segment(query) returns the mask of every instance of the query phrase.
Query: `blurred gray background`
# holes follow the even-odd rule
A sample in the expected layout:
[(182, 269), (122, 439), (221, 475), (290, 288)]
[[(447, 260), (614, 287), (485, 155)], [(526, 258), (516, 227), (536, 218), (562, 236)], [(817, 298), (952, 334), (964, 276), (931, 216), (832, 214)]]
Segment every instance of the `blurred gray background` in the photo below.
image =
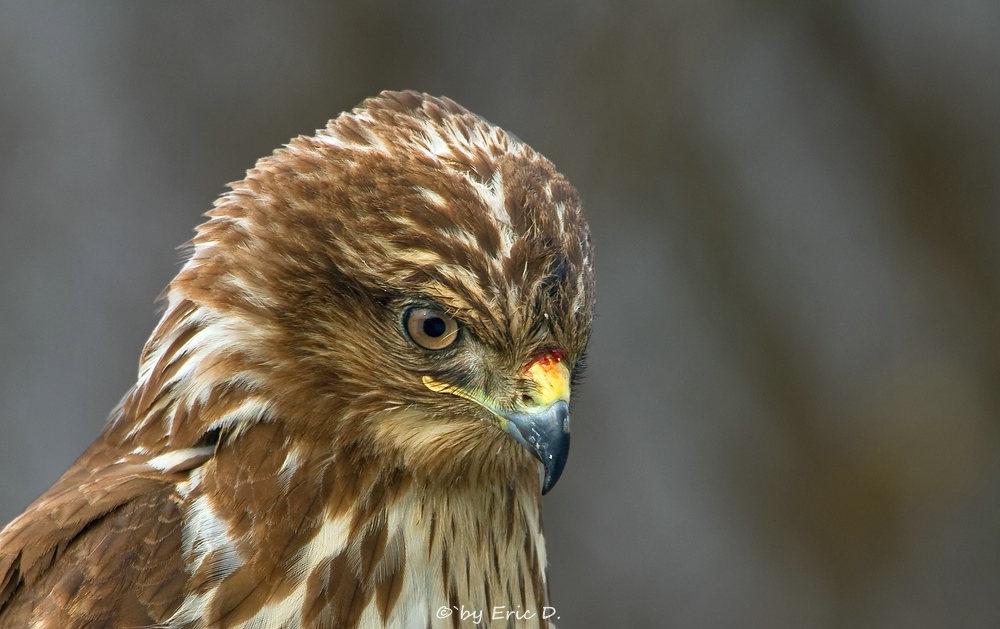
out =
[(845, 2), (721, 0), (526, 2), (5, 2), (0, 7), (0, 523), (7, 522), (57, 479), (100, 430), (109, 412), (135, 379), (139, 351), (156, 320), (154, 300), (180, 266), (177, 251), (214, 199), (261, 156), (383, 89), (411, 88), (446, 95), (514, 133), (551, 158), (583, 194), (598, 249), (599, 304), (587, 381), (575, 400), (573, 449), (566, 475), (545, 501), (552, 595), (564, 628), (653, 627), (998, 627), (1000, 619), (1000, 6), (996, 0), (849, 0)]

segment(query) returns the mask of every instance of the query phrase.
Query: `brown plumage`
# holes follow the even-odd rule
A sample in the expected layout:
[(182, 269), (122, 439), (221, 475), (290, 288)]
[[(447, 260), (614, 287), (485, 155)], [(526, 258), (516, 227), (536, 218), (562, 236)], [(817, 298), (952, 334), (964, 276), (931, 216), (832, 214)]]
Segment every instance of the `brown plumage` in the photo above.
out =
[[(450, 101), (410, 92), (386, 92), (262, 160), (215, 205), (193, 239), (191, 257), (166, 291), (166, 311), (142, 353), (139, 378), (100, 437), (55, 485), (0, 533), (0, 627), (331, 627), (459, 627), (459, 615), (444, 616), (441, 607), (484, 611), (483, 626), (513, 627), (513, 620), (489, 620), (493, 608), (540, 612), (548, 603), (539, 497), (558, 479), (568, 447), (568, 377), (579, 373), (593, 311), (591, 239), (576, 193), (551, 163), (519, 141)], [(539, 616), (516, 626), (549, 626)]]

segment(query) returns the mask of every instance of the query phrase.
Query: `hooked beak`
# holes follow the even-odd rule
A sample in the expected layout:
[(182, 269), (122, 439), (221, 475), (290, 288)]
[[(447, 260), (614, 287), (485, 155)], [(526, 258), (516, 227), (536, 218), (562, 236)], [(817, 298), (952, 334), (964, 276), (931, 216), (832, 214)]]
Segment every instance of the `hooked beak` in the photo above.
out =
[(570, 441), (570, 419), (568, 406), (570, 394), (570, 372), (563, 362), (561, 353), (550, 352), (534, 358), (523, 371), (522, 376), (531, 382), (532, 389), (514, 409), (504, 409), (487, 401), (485, 397), (439, 382), (428, 376), (423, 377), (424, 385), (434, 391), (450, 393), (470, 400), (489, 410), (498, 420), (499, 426), (536, 457), (543, 464), (542, 495), (548, 493), (558, 480), (565, 466), (568, 456)]
[(568, 457), (570, 441), (570, 422), (568, 405), (565, 400), (558, 400), (540, 412), (509, 412), (503, 415), (507, 422), (503, 429), (542, 462), (545, 474), (542, 486), (542, 495), (546, 494), (557, 482), (563, 470)]

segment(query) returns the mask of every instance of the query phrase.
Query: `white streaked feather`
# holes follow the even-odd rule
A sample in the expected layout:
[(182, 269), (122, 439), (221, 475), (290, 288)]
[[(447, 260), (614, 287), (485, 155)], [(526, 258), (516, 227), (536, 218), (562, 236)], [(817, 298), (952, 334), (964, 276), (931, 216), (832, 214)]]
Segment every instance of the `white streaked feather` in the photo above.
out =
[(171, 451), (150, 459), (147, 463), (147, 465), (165, 473), (172, 473), (191, 465), (192, 462), (212, 455), (214, 451), (214, 446), (204, 446)]
[(238, 408), (225, 414), (210, 424), (208, 431), (217, 430), (225, 434), (227, 439), (233, 440), (253, 424), (264, 420), (268, 414), (271, 406), (270, 402), (261, 397), (251, 397), (244, 401)]
[(227, 563), (218, 574), (227, 576), (241, 564), (236, 542), (232, 537), (226, 525), (215, 512), (208, 495), (202, 495), (191, 502), (185, 514), (182, 536), (182, 547), (191, 572), (197, 572), (208, 553), (218, 552), (227, 558)]
[[(199, 569), (210, 554), (214, 553), (212, 564), (206, 567), (210, 574), (210, 583), (216, 585), (243, 564), (235, 541), (230, 534), (227, 527), (216, 514), (208, 496), (202, 495), (189, 503), (185, 511), (182, 533), (182, 549), (188, 564), (188, 570), (192, 575)], [(166, 627), (202, 626), (196, 622), (204, 616), (217, 589), (211, 589), (188, 592), (180, 606), (175, 612), (162, 626)]]
[(312, 539), (299, 550), (290, 573), (296, 576), (305, 576), (323, 561), (338, 555), (344, 550), (349, 540), (350, 524), (351, 517), (346, 516), (327, 520)]
[(418, 186), (416, 189), (430, 204), (439, 208), (447, 208), (448, 205), (443, 196), (432, 190)]
[(263, 607), (252, 617), (240, 625), (241, 629), (261, 629), (273, 627), (297, 627), (301, 621), (301, 615), (306, 593), (309, 574), (323, 562), (339, 555), (345, 548), (349, 539), (350, 517), (345, 516), (326, 521), (313, 538), (298, 553), (292, 568), (286, 577), (298, 581), (297, 585), (285, 598)]
[(292, 446), (288, 451), (284, 460), (277, 474), (278, 482), (283, 492), (288, 490), (292, 476), (298, 471), (302, 462), (298, 447)]

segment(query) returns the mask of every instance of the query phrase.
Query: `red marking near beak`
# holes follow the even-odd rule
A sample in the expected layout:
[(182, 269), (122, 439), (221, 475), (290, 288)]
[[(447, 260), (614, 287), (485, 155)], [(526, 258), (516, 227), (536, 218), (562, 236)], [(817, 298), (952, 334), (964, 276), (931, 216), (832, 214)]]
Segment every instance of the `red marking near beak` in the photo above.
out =
[(563, 361), (564, 351), (560, 349), (554, 349), (540, 354), (533, 358), (524, 369), (524, 376), (532, 380), (536, 388), (532, 395), (535, 404), (546, 407), (559, 400), (568, 401), (570, 394), (570, 373), (569, 368)]
[(566, 353), (561, 349), (554, 349), (537, 355), (528, 363), (527, 370), (536, 365), (547, 368), (554, 363), (560, 363)]

